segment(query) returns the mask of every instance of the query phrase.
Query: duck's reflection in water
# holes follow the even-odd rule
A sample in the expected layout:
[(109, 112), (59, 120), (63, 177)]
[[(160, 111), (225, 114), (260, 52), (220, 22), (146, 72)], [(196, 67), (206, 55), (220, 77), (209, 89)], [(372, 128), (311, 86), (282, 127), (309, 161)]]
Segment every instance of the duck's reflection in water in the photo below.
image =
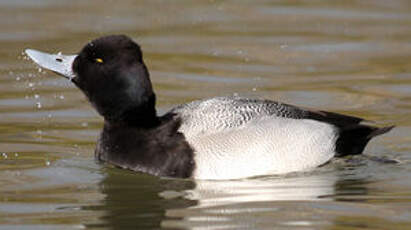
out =
[[(186, 191), (184, 197), (187, 199), (197, 201), (197, 204), (185, 209), (168, 209), (165, 215), (170, 218), (180, 218), (179, 220), (165, 219), (162, 223), (162, 227), (178, 228), (201, 229), (206, 226), (214, 228), (259, 228), (272, 227), (274, 223), (283, 221), (287, 222), (294, 223), (296, 215), (302, 215), (309, 214), (310, 207), (297, 205), (303, 203), (308, 204), (318, 200), (326, 201), (330, 200), (335, 191), (335, 187), (338, 177), (335, 173), (327, 172), (321, 172), (317, 173), (293, 175), (285, 177), (266, 177), (240, 180), (224, 181), (195, 181), (197, 187)], [(311, 225), (310, 220), (303, 225)]]
[(86, 228), (131, 229), (159, 229), (162, 220), (166, 219), (165, 212), (169, 209), (183, 209), (190, 206), (196, 205), (198, 201), (175, 197), (172, 199), (165, 199), (158, 195), (165, 191), (183, 191), (194, 188), (194, 182), (189, 180), (173, 179), (166, 179), (144, 174), (141, 174), (120, 169), (107, 168), (102, 170), (105, 175), (104, 179), (100, 182), (100, 192), (106, 196), (101, 205), (95, 206), (89, 206), (83, 209), (100, 211), (102, 214), (98, 223), (86, 224)]
[(298, 176), (279, 178), (281, 177), (269, 177), (227, 181), (196, 181), (196, 188), (188, 191), (186, 198), (200, 201), (198, 206), (202, 207), (252, 201), (270, 201), (293, 200), (314, 200), (323, 199), (324, 196), (333, 194), (334, 190), (334, 186), (337, 180), (337, 176), (334, 174)]

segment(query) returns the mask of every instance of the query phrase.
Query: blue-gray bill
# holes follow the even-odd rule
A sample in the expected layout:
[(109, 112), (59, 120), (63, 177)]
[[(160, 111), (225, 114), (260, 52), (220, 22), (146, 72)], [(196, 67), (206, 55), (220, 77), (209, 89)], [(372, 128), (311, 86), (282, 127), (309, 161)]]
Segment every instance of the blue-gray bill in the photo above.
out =
[(61, 53), (55, 54), (50, 54), (35, 50), (31, 49), (26, 49), (25, 52), (33, 61), (41, 67), (52, 71), (70, 80), (74, 77), (75, 77), (75, 75), (72, 70), (72, 64), (77, 55), (62, 55)]

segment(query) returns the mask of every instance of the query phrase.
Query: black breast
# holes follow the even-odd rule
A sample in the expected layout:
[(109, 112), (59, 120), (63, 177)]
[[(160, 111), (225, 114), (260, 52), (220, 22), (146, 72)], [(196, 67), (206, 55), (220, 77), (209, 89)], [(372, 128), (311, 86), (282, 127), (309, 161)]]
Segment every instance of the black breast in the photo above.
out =
[(145, 128), (127, 127), (126, 125), (105, 123), (102, 133), (96, 148), (96, 158), (101, 161), (109, 163), (119, 167), (160, 176), (187, 178), (191, 176), (195, 167), (193, 150), (186, 141), (184, 135), (178, 131), (181, 121), (172, 114), (166, 116), (161, 118), (158, 126), (151, 128)]

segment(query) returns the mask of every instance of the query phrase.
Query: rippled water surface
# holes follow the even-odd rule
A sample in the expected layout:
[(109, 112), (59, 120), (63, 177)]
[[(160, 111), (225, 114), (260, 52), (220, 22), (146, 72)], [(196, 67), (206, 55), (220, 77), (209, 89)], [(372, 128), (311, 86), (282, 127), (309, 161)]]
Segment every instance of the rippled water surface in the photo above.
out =
[[(407, 1), (217, 1), (108, 1), (6, 0), (0, 2), (0, 229), (202, 229), (411, 229), (411, 3)], [(289, 103), (360, 116), (377, 121), (377, 125), (398, 125), (393, 131), (372, 141), (363, 155), (335, 161), (313, 172), (281, 176), (271, 176), (233, 181), (199, 181), (166, 179), (121, 170), (95, 163), (93, 156), (94, 145), (103, 121), (72, 84), (50, 72), (40, 70), (21, 54), (26, 47), (52, 52), (75, 53), (88, 41), (101, 35), (124, 33), (132, 37), (142, 45), (157, 95), (159, 112), (163, 112), (177, 104), (201, 98), (234, 94), (272, 99)]]

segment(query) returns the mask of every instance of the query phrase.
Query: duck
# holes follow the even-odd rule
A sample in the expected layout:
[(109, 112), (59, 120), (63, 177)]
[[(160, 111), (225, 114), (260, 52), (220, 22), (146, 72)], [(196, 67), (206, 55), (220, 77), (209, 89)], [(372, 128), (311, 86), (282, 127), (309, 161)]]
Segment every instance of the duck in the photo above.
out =
[(77, 55), (50, 54), (32, 49), (25, 49), (26, 55), (41, 67), (52, 71), (66, 78), (82, 91), (90, 103), (104, 119), (104, 124), (95, 149), (95, 157), (98, 161), (121, 168), (162, 177), (187, 178), (210, 180), (227, 180), (269, 175), (277, 175), (312, 170), (329, 162), (334, 158), (361, 154), (370, 140), (391, 130), (395, 126), (379, 127), (366, 124), (363, 118), (319, 110), (309, 109), (275, 101), (234, 96), (223, 96), (189, 102), (175, 107), (163, 115), (158, 115), (156, 109), (156, 96), (153, 90), (149, 72), (144, 62), (142, 50), (138, 44), (126, 35), (108, 35), (89, 41)]

